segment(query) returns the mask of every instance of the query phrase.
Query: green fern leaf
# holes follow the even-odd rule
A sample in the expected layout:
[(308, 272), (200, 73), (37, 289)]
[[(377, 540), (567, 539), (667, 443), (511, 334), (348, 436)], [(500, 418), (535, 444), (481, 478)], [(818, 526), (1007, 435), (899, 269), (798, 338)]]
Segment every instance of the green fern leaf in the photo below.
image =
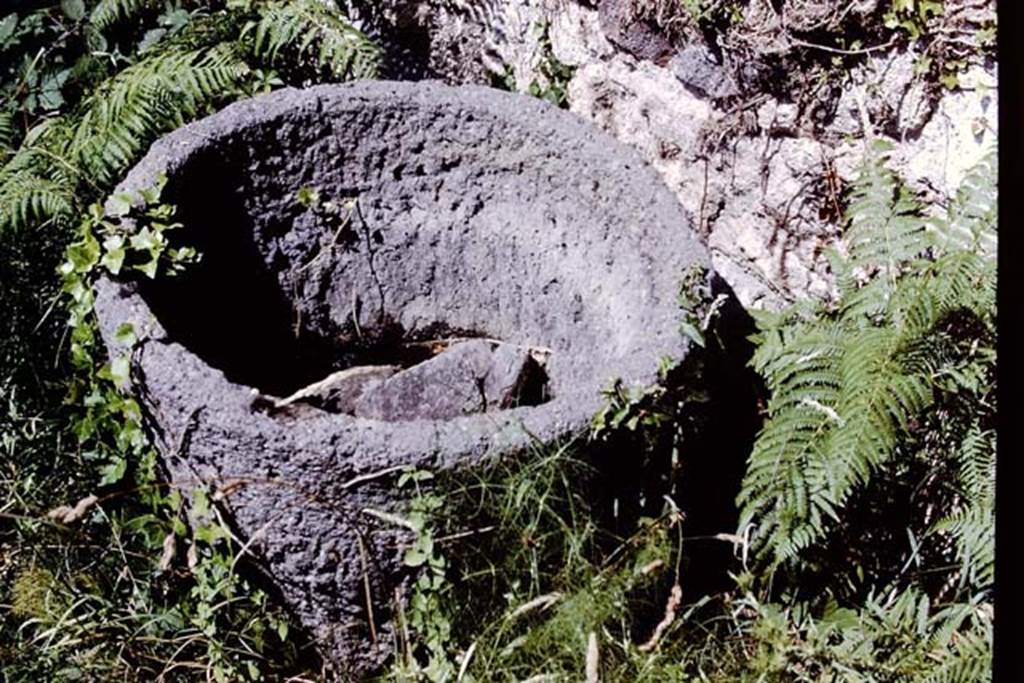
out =
[(844, 239), (850, 269), (881, 273), (882, 281), (893, 285), (905, 261), (915, 258), (923, 251), (925, 244), (922, 239), (927, 223), (919, 217), (920, 207), (910, 196), (895, 176), (885, 165), (892, 148), (890, 144), (876, 139), (869, 147), (857, 179), (854, 183), (847, 214), (849, 219)]
[(69, 218), (73, 214), (74, 198), (67, 185), (26, 171), (19, 171), (12, 173), (4, 174), (0, 183), (0, 229), (5, 228), (19, 229), (50, 220), (61, 220)]
[(987, 681), (992, 679), (992, 641), (991, 632), (987, 630), (980, 632), (972, 632), (962, 635), (952, 651), (947, 650), (940, 654), (939, 663), (926, 675), (916, 678), (921, 683), (974, 683), (978, 681)]
[(68, 153), (90, 176), (105, 184), (113, 182), (158, 135), (179, 126), (200, 112), (203, 106), (224, 98), (237, 91), (248, 69), (228, 47), (209, 50), (161, 52), (125, 69), (87, 100)]
[(10, 152), (13, 145), (15, 134), (15, 125), (13, 112), (5, 111), (0, 111), (0, 160)]
[(945, 217), (934, 219), (929, 226), (929, 234), (937, 251), (942, 254), (963, 250), (986, 256), (995, 256), (997, 244), (996, 230), (997, 222), (997, 194), (996, 185), (992, 180), (995, 176), (995, 151), (992, 150), (966, 175)]
[(104, 31), (116, 24), (130, 20), (139, 16), (145, 11), (161, 8), (164, 3), (160, 0), (99, 0), (90, 15), (90, 23), (99, 30)]
[[(765, 378), (771, 394), (767, 420), (755, 442), (737, 503), (741, 508), (741, 529), (753, 525), (755, 555), (777, 565), (823, 539), (855, 492), (870, 485), (878, 471), (889, 467), (942, 391), (975, 395), (991, 381), (990, 352), (983, 337), (962, 340), (963, 329), (984, 329), (993, 324), (995, 271), (992, 258), (957, 248), (931, 255), (919, 206), (885, 164), (889, 148), (877, 143), (868, 152), (850, 204), (845, 255), (831, 255), (842, 280), (838, 310), (805, 306), (776, 315), (759, 317), (758, 347), (750, 364)], [(955, 536), (971, 585), (987, 581), (991, 545), (986, 543), (983, 508), (972, 509), (941, 527)], [(961, 194), (959, 215), (978, 234), (990, 229), (994, 194), (985, 187), (985, 166)], [(963, 486), (983, 488), (994, 476), (972, 439), (964, 445)]]
[(293, 0), (288, 2), (273, 2), (260, 9), (260, 17), (254, 28), (254, 54), (273, 63), (278, 62), (286, 51), (302, 59), (306, 59), (326, 70), (337, 80), (371, 78), (377, 74), (381, 60), (381, 52), (377, 45), (348, 23), (337, 13), (316, 0)]

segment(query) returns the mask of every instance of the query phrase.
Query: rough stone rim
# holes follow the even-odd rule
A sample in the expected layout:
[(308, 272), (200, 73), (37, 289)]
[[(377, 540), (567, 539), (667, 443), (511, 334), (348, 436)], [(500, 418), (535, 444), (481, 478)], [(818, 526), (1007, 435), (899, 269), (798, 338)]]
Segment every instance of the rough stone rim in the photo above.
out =
[[(356, 108), (384, 100), (400, 98), (406, 107), (445, 108), (457, 102), (459, 107), (498, 119), (509, 118), (509, 110), (521, 117), (527, 127), (542, 129), (572, 145), (572, 155), (581, 163), (595, 163), (611, 170), (627, 171), (630, 184), (660, 194), (658, 210), (675, 210), (681, 229), (693, 224), (686, 211), (637, 151), (574, 115), (535, 98), (476, 85), (449, 86), (436, 82), (365, 81), (356, 83), (320, 85), (305, 89), (286, 88), (229, 105), (216, 113), (181, 127), (155, 142), (142, 160), (128, 174), (113, 192), (132, 194), (152, 186), (162, 173), (171, 178), (195, 154), (240, 131), (269, 123), (288, 113), (307, 112), (312, 115)], [(325, 420), (335, 425), (330, 430), (347, 429), (378, 431), (377, 438), (390, 439), (431, 424), (441, 448), (423, 445), (435, 457), (423, 458), (424, 453), (408, 454), (410, 464), (429, 461), (442, 466), (454, 464), (470, 453), (515, 451), (571, 436), (586, 427), (603, 402), (599, 392), (587, 390), (560, 396), (538, 406), (524, 406), (492, 413), (469, 415), (445, 421), (418, 420), (389, 422), (329, 413), (302, 419), (309, 426)], [(229, 381), (223, 373), (183, 346), (172, 341), (185, 366), (201, 365), (208, 380), (216, 377), (234, 412), (249, 405), (252, 388)], [(121, 312), (130, 311), (127, 322), (151, 331), (150, 338), (164, 337), (164, 331), (139, 293), (121, 290), (114, 297), (127, 300), (117, 307)], [(706, 247), (691, 229), (682, 229), (675, 235), (680, 249), (696, 255), (694, 261), (709, 264)], [(123, 321), (101, 320), (101, 327), (112, 355), (129, 350), (117, 341), (112, 329)], [(630, 386), (646, 386), (658, 381), (658, 359), (652, 354), (648, 373), (631, 379)], [(677, 358), (684, 358), (693, 344), (681, 335), (674, 348), (659, 350)], [(108, 280), (103, 287), (117, 284)]]

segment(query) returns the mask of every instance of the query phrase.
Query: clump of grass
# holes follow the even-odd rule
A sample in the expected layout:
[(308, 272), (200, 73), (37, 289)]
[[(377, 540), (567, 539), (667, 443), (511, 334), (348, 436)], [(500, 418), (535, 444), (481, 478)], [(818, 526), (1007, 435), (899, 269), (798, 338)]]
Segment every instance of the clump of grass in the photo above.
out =
[(464, 681), (518, 681), (544, 674), (555, 680), (584, 680), (596, 643), (603, 680), (636, 680), (676, 616), (665, 617), (669, 601), (678, 602), (681, 561), (683, 515), (667, 500), (664, 515), (639, 519), (631, 536), (621, 539), (601, 525), (596, 495), (601, 486), (600, 475), (581, 440), (536, 450), (515, 461), (502, 461), (470, 474), (457, 474), (437, 485), (446, 491), (447, 505), (441, 516), (451, 524), (438, 537), (452, 561), (447, 603), (458, 655), (452, 652)]
[[(447, 667), (391, 672), (391, 680), (476, 682), (627, 681), (886, 681), (930, 680), (948, 670), (967, 676), (948, 680), (982, 680), (990, 664), (991, 617), (982, 600), (970, 605), (935, 605), (917, 588), (877, 591), (862, 601), (840, 605), (831, 594), (812, 600), (763, 586), (737, 556), (731, 588), (720, 593), (687, 596), (688, 562), (702, 561), (685, 531), (684, 515), (668, 497), (661, 515), (636, 519), (629, 536), (612, 535), (600, 512), (601, 473), (594, 464), (604, 455), (582, 440), (535, 450), (517, 460), (496, 462), (483, 470), (439, 477), (430, 496), (442, 496), (446, 504), (436, 512), (436, 541), (449, 565), (435, 617), (451, 625)], [(744, 539), (724, 534), (720, 540), (734, 542), (741, 557)]]
[(39, 620), (44, 619), (55, 611), (55, 606), (50, 603), (55, 594), (54, 589), (55, 578), (51, 572), (43, 567), (24, 567), (17, 573), (11, 586), (11, 611), (15, 616)]

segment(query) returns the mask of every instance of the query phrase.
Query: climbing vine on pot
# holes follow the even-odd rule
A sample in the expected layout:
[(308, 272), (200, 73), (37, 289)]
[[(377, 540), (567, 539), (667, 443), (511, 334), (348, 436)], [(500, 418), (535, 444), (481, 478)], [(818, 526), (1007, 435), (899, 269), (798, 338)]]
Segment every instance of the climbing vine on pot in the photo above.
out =
[[(262, 680), (265, 634), (274, 633), (283, 644), (289, 633), (289, 622), (270, 608), (266, 594), (235, 573), (238, 556), (232, 535), (212, 501), (218, 497), (215, 483), (197, 482), (189, 488), (190, 508), (186, 513), (183, 492), (162, 482), (157, 469), (157, 452), (144, 430), (142, 405), (131, 393), (132, 354), (144, 332), (125, 322), (114, 332), (117, 343), (130, 351), (104, 361), (94, 312), (96, 280), (103, 275), (124, 277), (136, 273), (148, 279), (176, 276), (200, 257), (192, 247), (173, 247), (167, 234), (184, 226), (175, 220), (175, 206), (159, 201), (165, 180), (162, 176), (155, 186), (133, 195), (118, 194), (90, 207), (60, 269), (68, 304), (70, 353), (75, 372), (67, 399), (76, 415), (74, 432), (82, 453), (98, 467), (100, 495), (93, 494), (74, 505), (51, 510), (50, 518), (65, 525), (81, 521), (89, 512), (109, 520), (114, 535), (131, 534), (141, 539), (153, 580), (135, 580), (132, 590), (133, 618), (142, 619), (149, 614), (159, 615), (145, 628), (170, 641), (183, 639), (196, 645), (181, 648), (168, 658), (164, 668), (176, 666), (178, 658), (199, 656), (212, 680)], [(103, 508), (104, 502), (137, 496), (143, 512), (112, 517)], [(182, 593), (170, 609), (158, 603), (168, 590)]]
[[(130, 357), (123, 355), (96, 366), (98, 333), (93, 313), (96, 278), (103, 272), (116, 276), (133, 269), (153, 280), (160, 271), (173, 276), (198, 257), (194, 249), (171, 247), (166, 233), (183, 226), (173, 220), (175, 208), (158, 202), (165, 179), (161, 178), (157, 185), (140, 193), (138, 198), (115, 194), (105, 208), (99, 204), (91, 205), (79, 228), (78, 239), (68, 246), (66, 260), (59, 268), (69, 302), (70, 356), (77, 375), (70, 385), (69, 401), (84, 408), (76, 423), (75, 433), (81, 443), (94, 442), (97, 446), (88, 452), (100, 465), (101, 485), (115, 484), (122, 479), (133, 456), (141, 456), (149, 446), (142, 429), (142, 417), (139, 403), (125, 392), (130, 373)], [(126, 322), (115, 331), (118, 341), (128, 348), (133, 347), (138, 333)], [(107, 433), (115, 437), (108, 447), (95, 436)]]
[(426, 483), (435, 479), (431, 471), (411, 467), (403, 471), (397, 482), (399, 488), (411, 488), (415, 492), (405, 517), (376, 513), (383, 519), (390, 521), (411, 531), (414, 536), (403, 557), (403, 564), (419, 573), (409, 596), (407, 611), (399, 606), (402, 641), (391, 673), (399, 680), (447, 681), (452, 679), (455, 668), (450, 652), (453, 640), (451, 626), (444, 603), (444, 596), (452, 589), (447, 577), (448, 562), (436, 544), (435, 527), (446, 502), (442, 495), (426, 488)]

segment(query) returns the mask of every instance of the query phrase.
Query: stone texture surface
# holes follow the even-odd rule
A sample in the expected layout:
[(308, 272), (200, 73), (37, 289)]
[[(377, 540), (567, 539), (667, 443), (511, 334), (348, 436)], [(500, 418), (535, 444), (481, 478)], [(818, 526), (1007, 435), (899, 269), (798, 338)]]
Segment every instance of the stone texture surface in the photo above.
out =
[(657, 62), (670, 58), (676, 50), (669, 37), (646, 12), (641, 11), (640, 3), (630, 0), (598, 0), (597, 9), (601, 28), (608, 40), (620, 49), (638, 59)]
[(529, 353), (512, 345), (491, 343), (482, 339), (455, 344), (431, 359), (411, 367), (363, 393), (354, 406), (354, 415), (384, 421), (409, 420), (445, 420), (490, 410), (515, 407), (532, 373), (540, 373)]
[(741, 92), (729, 73), (704, 45), (692, 45), (674, 52), (667, 65), (674, 76), (698, 97), (715, 100), (737, 95)]
[(392, 377), (401, 367), (394, 365), (358, 366), (334, 372), (325, 378), (303, 388), (283, 399), (274, 401), (273, 408), (280, 409), (296, 403), (305, 403), (330, 412), (354, 414), (357, 402), (367, 391)]
[[(924, 50), (913, 40), (906, 48), (871, 49), (842, 79), (802, 73), (796, 64), (772, 70), (770, 61), (790, 53), (817, 31), (837, 31), (842, 22), (855, 26), (878, 21), (878, 0), (841, 3), (800, 2), (748, 2), (742, 10), (745, 33), (735, 31), (705, 43), (699, 32), (669, 28), (681, 18), (658, 20), (659, 11), (678, 11), (678, 4), (652, 0), (465, 0), (459, 26), (478, 25), (486, 46), (481, 55), (467, 49), (458, 59), (484, 63), (493, 76), (511, 71), (516, 87), (523, 91), (532, 83), (546, 84), (542, 66), (548, 54), (577, 69), (569, 85), (569, 109), (637, 149), (695, 216), (710, 245), (715, 266), (746, 306), (776, 308), (801, 298), (831, 296), (834, 284), (824, 253), (839, 237), (839, 199), (863, 153), (862, 100), (874, 132), (895, 142), (894, 165), (929, 199), (943, 200), (954, 194), (960, 178), (993, 145), (997, 124), (996, 73), (993, 65), (973, 65), (960, 77), (961, 87), (950, 92), (914, 69)], [(958, 22), (980, 25), (994, 17), (993, 2), (951, 0), (943, 6), (948, 25)], [(451, 68), (439, 76), (465, 83), (464, 73)], [(946, 32), (942, 40), (963, 40), (966, 36)], [(683, 40), (666, 41), (672, 32), (687, 34)], [(548, 45), (538, 37), (546, 26)], [(430, 0), (436, 4), (454, 4), (449, 0)]]
[(571, 66), (580, 66), (586, 63), (611, 57), (615, 52), (615, 48), (605, 36), (601, 28), (597, 12), (593, 9), (577, 2), (562, 2), (559, 7), (549, 13), (548, 28), (553, 55), (561, 62)]
[(939, 193), (940, 198), (954, 196), (961, 182), (970, 170), (995, 146), (998, 131), (997, 80), (995, 71), (973, 66), (960, 77), (961, 89), (940, 98), (931, 117), (921, 126), (919, 137), (908, 137), (897, 149), (893, 159), (910, 180), (922, 188), (930, 186)]
[[(634, 386), (655, 381), (659, 358), (686, 358), (692, 344), (679, 333), (678, 287), (684, 271), (709, 265), (708, 253), (676, 198), (638, 153), (577, 118), (538, 100), (480, 87), (378, 82), (283, 91), (236, 104), (158, 140), (117, 191), (130, 192), (151, 186), (162, 171), (169, 175), (163, 198), (178, 205), (182, 241), (198, 247), (203, 259), (183, 276), (139, 283), (102, 280), (95, 307), (111, 354), (122, 353), (114, 331), (128, 321), (138, 333), (132, 374), (173, 479), (225, 490), (221, 504), (295, 614), (314, 634), (345, 680), (358, 679), (380, 666), (393, 649), (391, 613), (409, 580), (400, 562), (406, 532), (382, 522), (372, 511), (401, 514), (406, 505), (393, 483), (400, 467), (460, 468), (585, 430), (602, 400), (599, 392), (617, 377)], [(550, 401), (453, 419), (382, 422), (309, 408), (284, 416), (258, 409), (252, 394), (285, 396), (344, 367), (390, 363), (376, 351), (440, 337), (485, 337), (523, 348), (544, 349)], [(325, 201), (354, 200), (348, 235), (298, 203), (296, 191), (314, 187)]]

